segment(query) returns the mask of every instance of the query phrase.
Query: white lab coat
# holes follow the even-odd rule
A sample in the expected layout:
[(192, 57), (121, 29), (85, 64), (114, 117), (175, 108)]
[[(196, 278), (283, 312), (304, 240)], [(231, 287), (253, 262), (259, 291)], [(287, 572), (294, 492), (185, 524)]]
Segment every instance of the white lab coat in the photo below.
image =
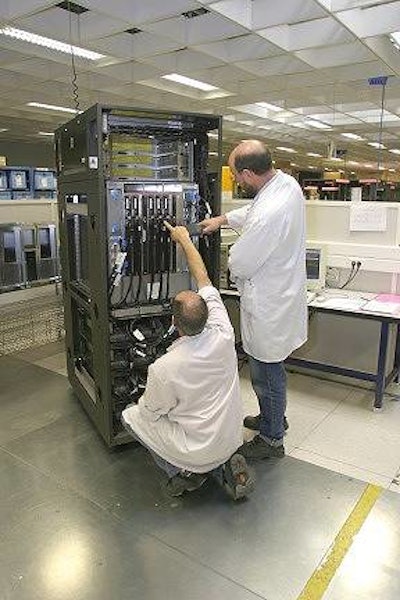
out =
[(137, 405), (132, 405), (123, 411), (123, 418), (143, 442), (147, 446), (171, 464), (189, 471), (202, 473), (210, 471), (228, 460), (242, 443), (242, 411), (236, 353), (234, 345), (234, 332), (218, 291), (212, 285), (200, 288), (199, 293), (207, 303), (209, 314), (205, 328), (199, 335), (182, 337), (172, 344), (168, 352), (150, 366), (146, 388)]
[(229, 257), (229, 268), (240, 294), (241, 318), (241, 333), (244, 350), (251, 356), (263, 362), (278, 362), (284, 360), (295, 349), (302, 345), (307, 339), (307, 312), (305, 256), (305, 210), (303, 194), (299, 185), (293, 177), (278, 170), (276, 174), (258, 193), (251, 204), (226, 214), (229, 226), (242, 229), (242, 234), (236, 243), (232, 246)]

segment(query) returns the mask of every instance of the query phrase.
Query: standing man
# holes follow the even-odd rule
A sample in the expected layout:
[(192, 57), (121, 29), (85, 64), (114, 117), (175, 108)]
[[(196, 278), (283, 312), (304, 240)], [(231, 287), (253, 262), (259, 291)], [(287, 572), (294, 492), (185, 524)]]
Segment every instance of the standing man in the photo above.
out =
[(260, 414), (254, 417), (246, 417), (244, 423), (249, 429), (259, 430), (259, 434), (241, 447), (240, 451), (246, 458), (255, 459), (284, 456), (283, 438), (285, 429), (286, 383), (284, 360), (307, 340), (307, 319), (305, 245), (305, 210), (303, 194), (296, 180), (291, 176), (273, 168), (271, 153), (260, 141), (248, 140), (238, 145), (229, 156), (229, 164), (233, 177), (253, 201), (247, 206), (201, 222), (204, 234), (209, 234), (224, 225), (234, 228), (242, 228), (241, 236), (231, 249), (229, 257), (229, 268), (240, 294), (241, 320), (241, 334), (244, 349), (248, 355), (252, 384), (260, 405)]
[(179, 292), (172, 303), (174, 323), (179, 333), (179, 339), (172, 344), (166, 354), (159, 358), (149, 367), (146, 388), (137, 405), (129, 405), (122, 413), (122, 421), (127, 430), (150, 451), (155, 461), (168, 475), (167, 489), (171, 496), (178, 496), (196, 489), (206, 481), (208, 474), (212, 474), (225, 488), (231, 497), (236, 500), (245, 497), (253, 488), (253, 482), (248, 470), (245, 458), (235, 452), (243, 441), (240, 391), (233, 329), (218, 290), (213, 287), (200, 254), (193, 244), (185, 227), (174, 227), (165, 222), (173, 240), (180, 245), (186, 256), (191, 274), (198, 287), (198, 293), (190, 290)]

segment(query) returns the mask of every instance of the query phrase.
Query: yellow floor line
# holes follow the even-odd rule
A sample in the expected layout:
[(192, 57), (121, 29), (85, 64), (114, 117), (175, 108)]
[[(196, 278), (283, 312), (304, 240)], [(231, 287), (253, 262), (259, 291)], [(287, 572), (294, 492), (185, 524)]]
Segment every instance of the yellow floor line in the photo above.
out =
[(320, 564), (311, 576), (297, 600), (320, 600), (323, 596), (341, 563), (348, 551), (353, 541), (354, 536), (358, 533), (382, 491), (381, 487), (374, 485), (368, 484), (351, 513), (336, 537), (332, 545), (323, 558)]

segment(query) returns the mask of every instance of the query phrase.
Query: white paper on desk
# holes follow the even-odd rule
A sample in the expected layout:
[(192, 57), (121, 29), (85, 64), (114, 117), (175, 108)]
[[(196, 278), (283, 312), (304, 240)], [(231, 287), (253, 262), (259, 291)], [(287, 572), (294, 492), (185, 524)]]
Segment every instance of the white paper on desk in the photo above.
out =
[(383, 302), (377, 299), (376, 300), (372, 299), (364, 305), (363, 310), (367, 311), (380, 313), (385, 314), (395, 315), (400, 313), (400, 304), (396, 302)]
[(368, 202), (352, 202), (350, 206), (350, 218), (349, 231), (386, 231), (387, 227), (387, 208), (379, 205), (378, 203)]
[(319, 306), (326, 309), (351, 311), (358, 310), (366, 303), (366, 300), (361, 298), (350, 298), (338, 297), (336, 298), (328, 298), (322, 301), (317, 302), (315, 301), (311, 303), (311, 306)]

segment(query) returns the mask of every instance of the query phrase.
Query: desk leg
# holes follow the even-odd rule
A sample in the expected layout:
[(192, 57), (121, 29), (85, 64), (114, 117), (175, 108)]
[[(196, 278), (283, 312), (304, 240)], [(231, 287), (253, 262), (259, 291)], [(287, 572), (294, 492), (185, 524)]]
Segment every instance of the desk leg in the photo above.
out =
[(386, 363), (388, 343), (389, 323), (387, 322), (381, 322), (381, 329), (378, 362), (377, 366), (376, 383), (375, 395), (374, 408), (382, 408), (384, 389), (385, 391), (385, 381)]
[(396, 329), (396, 342), (395, 349), (394, 364), (394, 368), (398, 370), (395, 376), (394, 381), (398, 383), (399, 382), (400, 372), (400, 324), (397, 324)]

